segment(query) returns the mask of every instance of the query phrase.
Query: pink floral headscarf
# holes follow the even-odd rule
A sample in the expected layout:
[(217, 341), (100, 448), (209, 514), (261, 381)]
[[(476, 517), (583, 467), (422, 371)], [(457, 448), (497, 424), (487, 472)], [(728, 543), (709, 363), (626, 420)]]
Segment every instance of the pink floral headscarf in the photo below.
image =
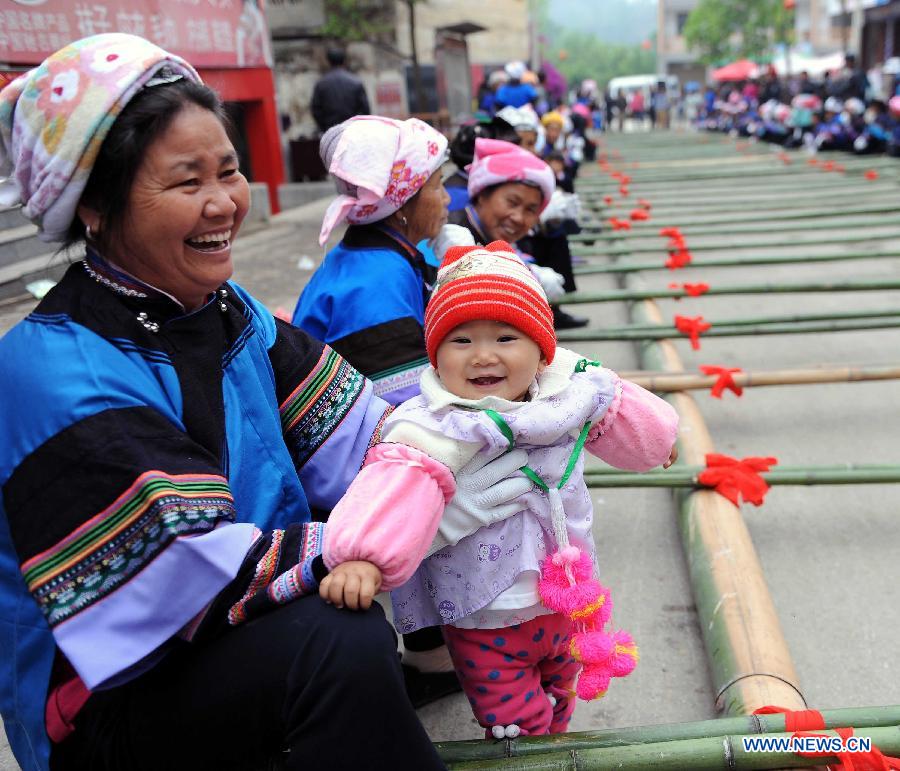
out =
[(334, 227), (346, 220), (351, 224), (366, 224), (383, 219), (399, 209), (418, 192), (428, 179), (444, 163), (448, 141), (443, 135), (417, 118), (400, 121), (378, 116), (356, 116), (331, 129), (322, 137), (319, 150), (327, 169), (335, 178), (340, 194), (331, 204), (324, 217), (319, 239), (320, 245), (325, 245)]
[(539, 188), (542, 194), (541, 212), (548, 205), (556, 185), (555, 174), (549, 166), (530, 152), (508, 142), (483, 138), (476, 138), (474, 160), (467, 168), (469, 174), (468, 187), (469, 198), (473, 199), (486, 188), (504, 183), (515, 182), (530, 184)]
[(16, 79), (0, 92), (0, 178), (7, 177), (0, 185), (0, 204), (8, 206), (22, 203), (24, 215), (38, 225), (41, 241), (60, 241), (65, 238), (102, 143), (119, 114), (130, 99), (165, 67), (173, 78), (184, 77), (200, 82), (199, 74), (186, 61), (137, 36), (121, 33), (107, 33), (81, 39), (55, 52), (40, 65)]

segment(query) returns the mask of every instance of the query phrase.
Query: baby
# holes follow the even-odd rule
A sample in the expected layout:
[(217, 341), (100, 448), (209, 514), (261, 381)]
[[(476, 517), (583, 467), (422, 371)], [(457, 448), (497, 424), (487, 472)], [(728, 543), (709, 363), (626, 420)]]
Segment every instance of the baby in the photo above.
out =
[[(573, 690), (585, 699), (604, 695), (610, 677), (628, 674), (636, 660), (636, 649), (628, 634), (602, 632), (611, 610), (610, 594), (596, 581), (591, 499), (583, 478), (583, 449), (620, 468), (641, 471), (673, 462), (678, 415), (665, 401), (594, 363), (556, 345), (552, 312), (537, 281), (508, 244), (497, 241), (485, 247), (451, 247), (445, 256), (425, 318), (426, 347), (432, 365), (421, 377), (421, 395), (399, 406), (386, 420), (381, 443), (369, 450), (364, 467), (328, 520), (323, 555), (331, 574), (321, 583), (321, 596), (339, 606), (368, 607), (379, 588), (391, 589), (396, 629), (403, 633), (438, 624), (443, 626), (453, 662), (479, 723), (493, 736), (565, 732), (574, 707)], [(520, 512), (485, 527), (426, 557), (444, 508), (455, 492), (453, 474), (470, 462), (495, 458), (514, 448), (527, 450), (529, 464), (521, 469), (536, 485), (520, 499)]]

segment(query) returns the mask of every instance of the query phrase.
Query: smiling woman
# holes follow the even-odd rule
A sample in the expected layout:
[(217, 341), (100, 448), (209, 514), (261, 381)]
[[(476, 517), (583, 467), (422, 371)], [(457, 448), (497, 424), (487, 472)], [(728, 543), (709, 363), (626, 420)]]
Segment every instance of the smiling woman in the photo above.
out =
[(468, 192), (472, 203), (463, 210), (452, 213), (449, 222), (469, 228), (477, 244), (485, 245), (498, 239), (512, 244), (525, 237), (538, 222), (539, 216), (548, 204), (555, 188), (555, 175), (546, 163), (521, 147), (503, 141), (478, 138), (476, 143), (474, 160), (469, 172)]
[[(315, 596), (328, 572), (321, 555), (326, 526), (311, 520), (311, 508), (330, 509), (344, 493), (379, 434), (389, 406), (373, 394), (372, 385), (333, 350), (273, 316), (231, 279), (231, 246), (248, 208), (248, 188), (227, 135), (221, 103), (187, 62), (135, 36), (108, 33), (72, 43), (0, 91), (0, 203), (20, 204), (44, 240), (86, 245), (86, 255), (0, 343), (0, 679), (0, 708), (11, 747), (25, 771), (189, 768), (193, 769), (312, 768), (440, 769), (441, 764), (405, 695), (394, 635), (378, 605), (357, 614), (336, 609)], [(350, 725), (354, 741), (341, 741)]]
[[(101, 151), (96, 166), (102, 173), (91, 179), (76, 213), (81, 222), (74, 221), (71, 231), (76, 238), (79, 231), (111, 263), (176, 298), (189, 311), (195, 310), (232, 274), (231, 245), (249, 208), (249, 185), (238, 169), (237, 155), (227, 135), (217, 100), (208, 89), (191, 81), (182, 80), (167, 87), (147, 90), (120, 119), (114, 132)], [(110, 185), (120, 187), (119, 195), (110, 195)]]

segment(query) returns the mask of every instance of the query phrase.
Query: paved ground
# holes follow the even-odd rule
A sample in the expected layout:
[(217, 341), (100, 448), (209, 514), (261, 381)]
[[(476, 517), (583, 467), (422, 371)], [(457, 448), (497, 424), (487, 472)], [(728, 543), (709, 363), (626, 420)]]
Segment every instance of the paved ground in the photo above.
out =
[[(743, 508), (809, 705), (820, 708), (900, 703), (900, 664), (897, 641), (900, 630), (900, 527), (896, 486), (774, 488), (762, 508)], [(595, 491), (596, 527), (602, 574), (616, 595), (616, 624), (632, 631), (641, 648), (641, 663), (633, 676), (618, 684), (600, 702), (578, 706), (572, 730), (701, 719), (715, 716), (714, 698), (675, 522), (673, 498), (662, 490)], [(748, 389), (740, 401), (729, 394), (720, 402), (698, 392), (697, 399), (720, 451), (737, 456), (776, 455), (783, 464), (899, 463), (900, 391), (896, 382)], [(687, 369), (710, 363), (761, 370), (831, 363), (896, 363), (900, 330), (881, 330), (812, 335), (707, 338), (697, 353), (681, 340), (677, 344)], [(244, 235), (237, 241), (235, 278), (270, 307), (290, 310), (310, 273), (308, 256), (315, 265), (324, 253), (316, 239), (326, 201), (281, 214), (267, 229)], [(898, 306), (900, 291), (853, 294), (713, 297), (660, 302), (664, 316), (701, 313), (708, 319)], [(731, 283), (829, 278), (900, 277), (899, 259), (798, 266), (741, 267), (646, 274), (650, 286), (666, 286), (671, 280)], [(421, 711), (423, 721), (434, 740), (476, 738), (481, 735), (462, 696), (446, 699)], [(629, 343), (589, 343), (578, 348), (620, 371), (637, 369), (636, 347)], [(624, 303), (579, 306), (597, 328), (628, 324)], [(653, 156), (654, 148), (621, 136), (611, 141), (631, 160)], [(581, 291), (618, 288), (614, 276), (585, 276), (579, 282)], [(631, 197), (664, 198), (664, 186), (635, 181)], [(0, 309), (0, 327), (4, 330), (29, 309), (27, 304)], [(688, 203), (702, 185), (668, 185)], [(737, 176), (733, 189), (758, 188), (760, 180)], [(703, 259), (760, 250), (703, 252)], [(772, 253), (811, 252), (810, 246), (765, 250)], [(877, 230), (868, 228), (859, 234), (881, 247)], [(16, 768), (0, 748), (0, 771)], [(852, 246), (816, 247), (816, 251), (852, 250)], [(828, 198), (838, 212), (847, 197)], [(814, 194), (821, 178), (811, 177), (809, 192)], [(697, 206), (677, 215), (693, 216), (703, 209)], [(767, 222), (759, 221), (759, 235), (767, 234)], [(632, 242), (660, 244), (659, 238)], [(713, 241), (699, 236), (689, 244)]]

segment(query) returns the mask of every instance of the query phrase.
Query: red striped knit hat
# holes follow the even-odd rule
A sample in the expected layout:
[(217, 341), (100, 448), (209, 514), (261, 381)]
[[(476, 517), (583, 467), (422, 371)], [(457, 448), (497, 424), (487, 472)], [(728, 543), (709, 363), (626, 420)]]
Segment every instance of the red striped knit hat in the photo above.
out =
[(437, 281), (425, 314), (425, 338), (428, 355), (432, 365), (436, 367), (436, 351), (446, 336), (459, 325), (475, 320), (490, 320), (508, 324), (522, 331), (538, 345), (548, 363), (552, 362), (556, 347), (552, 313), (545, 294), (537, 279), (507, 242), (495, 241), (485, 247), (477, 246), (452, 247), (448, 249), (438, 272)]

